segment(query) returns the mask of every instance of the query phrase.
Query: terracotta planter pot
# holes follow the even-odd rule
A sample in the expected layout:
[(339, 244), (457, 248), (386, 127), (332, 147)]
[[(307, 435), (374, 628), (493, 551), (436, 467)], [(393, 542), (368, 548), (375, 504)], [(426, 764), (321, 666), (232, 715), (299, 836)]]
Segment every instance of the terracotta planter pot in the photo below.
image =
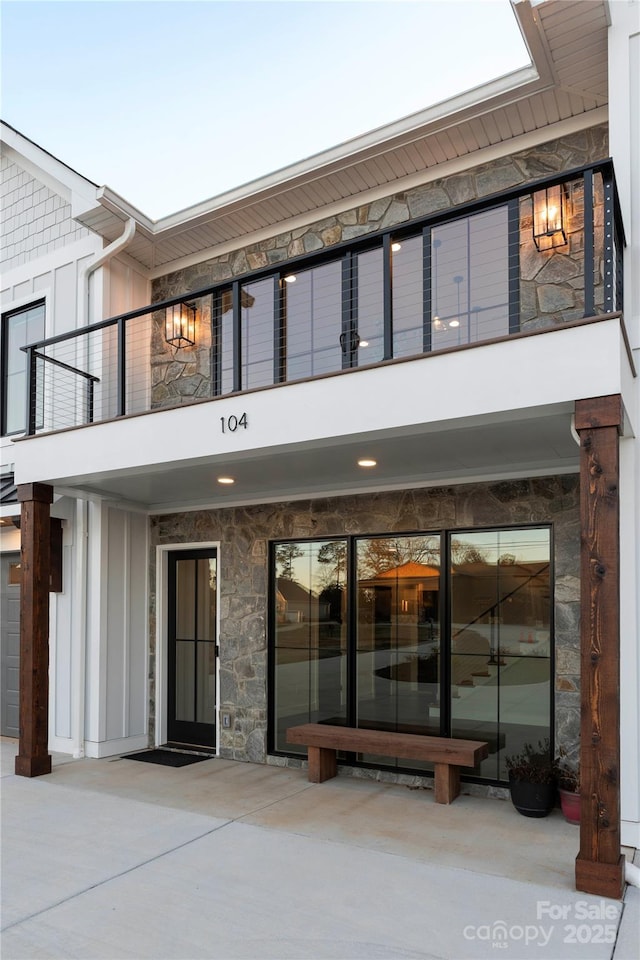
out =
[(581, 806), (580, 799), (580, 794), (559, 788), (561, 809), (564, 816), (568, 823), (576, 825), (580, 823), (580, 812)]
[(516, 810), (524, 816), (538, 818), (547, 816), (554, 807), (556, 800), (556, 783), (542, 784), (516, 780), (509, 778), (511, 799)]

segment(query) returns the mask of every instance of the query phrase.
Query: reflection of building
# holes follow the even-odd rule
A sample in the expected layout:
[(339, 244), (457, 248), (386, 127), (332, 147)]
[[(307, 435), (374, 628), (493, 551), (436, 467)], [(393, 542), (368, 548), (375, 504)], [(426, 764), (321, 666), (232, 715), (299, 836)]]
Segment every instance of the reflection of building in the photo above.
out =
[(537, 625), (548, 628), (549, 594), (549, 562), (499, 564), (497, 578), (495, 565), (481, 562), (455, 564), (453, 572), (455, 583), (454, 605), (452, 614), (454, 623), (468, 626), (493, 623), (520, 625), (531, 624), (531, 630)]
[(374, 621), (379, 622), (403, 615), (421, 623), (438, 621), (438, 598), (440, 571), (434, 567), (414, 561), (408, 561), (398, 566), (385, 570), (368, 579), (360, 579), (359, 584), (361, 591), (371, 590)]
[[(201, 735), (220, 755), (267, 762), (293, 713), (356, 722), (482, 733), (490, 721), (496, 746), (507, 722), (507, 742), (547, 729), (574, 757), (589, 744), (585, 793), (591, 805), (580, 870), (593, 892), (610, 892), (605, 879), (619, 876), (620, 802), (625, 843), (640, 843), (638, 716), (638, 379), (638, 197), (636, 152), (638, 4), (517, 2), (512, 5), (534, 58), (530, 67), (156, 224), (108, 188), (93, 184), (10, 127), (4, 126), (2, 519), (21, 518), (2, 527), (2, 544), (12, 568), (23, 545), (22, 584), (35, 600), (22, 624), (20, 774), (46, 774), (51, 750), (102, 757), (168, 741), (172, 689), (199, 690), (204, 626), (195, 618), (187, 645), (170, 616), (178, 587), (173, 560), (198, 549), (217, 562), (218, 611), (213, 722), (202, 723)], [(455, 535), (495, 534), (499, 556), (526, 556), (501, 543), (531, 529), (544, 536), (551, 575), (549, 597), (531, 587), (524, 603), (514, 593), (496, 614), (480, 568), (450, 563)], [(436, 539), (442, 578), (374, 583), (374, 616), (358, 621), (356, 563), (360, 543), (389, 535)], [(334, 577), (319, 550), (339, 542), (341, 596), (330, 600), (277, 585), (274, 544), (298, 543), (312, 569), (307, 592)], [(484, 658), (499, 633), (498, 676), (472, 676), (455, 697), (451, 656), (476, 656), (454, 647), (455, 631), (473, 620)], [(418, 668), (403, 685), (397, 666), (438, 640), (443, 671), (425, 709)], [(3, 698), (18, 699), (15, 651), (3, 659)], [(63, 535), (52, 594), (47, 546), (56, 546), (52, 517)], [(622, 732), (622, 786), (617, 782), (620, 696), (629, 715)], [(559, 193), (563, 224), (549, 228), (549, 192)], [(482, 769), (473, 779), (505, 783), (496, 752), (492, 777)], [(439, 604), (438, 638), (425, 637), (435, 603)], [(4, 502), (14, 475), (20, 501)], [(302, 617), (316, 607), (317, 635)], [(510, 583), (505, 562), (493, 578)], [(220, 711), (234, 719), (220, 729)], [(281, 625), (290, 637), (281, 652)]]
[(317, 621), (319, 615), (318, 604), (318, 598), (314, 596), (313, 592), (304, 588), (294, 580), (281, 577), (276, 580), (276, 609), (279, 623), (290, 623), (313, 622)]

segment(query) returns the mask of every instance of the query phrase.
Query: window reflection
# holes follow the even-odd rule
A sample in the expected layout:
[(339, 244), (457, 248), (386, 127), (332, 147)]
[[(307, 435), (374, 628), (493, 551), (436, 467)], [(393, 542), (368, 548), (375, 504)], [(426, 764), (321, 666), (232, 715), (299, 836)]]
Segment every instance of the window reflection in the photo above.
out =
[(440, 349), (509, 334), (507, 206), (503, 206), (432, 229), (431, 249), (432, 349)]
[[(273, 582), (275, 633), (273, 640), (275, 749), (296, 753), (286, 742), (286, 728), (302, 722), (323, 722), (488, 741), (489, 756), (474, 773), (487, 780), (506, 780), (505, 755), (551, 735), (551, 622), (550, 529), (539, 527), (515, 530), (473, 531), (450, 535), (448, 570), (442, 570), (440, 534), (419, 534), (278, 543), (274, 545)], [(382, 767), (429, 769), (431, 765), (366, 755), (358, 759)], [(447, 629), (443, 631), (441, 614), (448, 605)]]
[[(409, 536), (405, 537), (361, 539), (357, 544), (357, 726), (411, 733), (440, 733), (440, 603), (440, 537)], [(388, 758), (374, 758), (381, 765), (396, 765)], [(411, 765), (426, 766), (417, 762)]]
[(286, 380), (294, 380), (339, 370), (342, 366), (342, 355), (340, 343), (342, 324), (342, 266), (339, 260), (315, 268), (289, 275), (283, 287), (286, 305)]
[(358, 350), (357, 359), (359, 364), (378, 362), (383, 359), (384, 353), (383, 328), (383, 252), (381, 247), (361, 254), (357, 258), (357, 300), (356, 321)]
[(274, 380), (274, 328), (275, 278), (270, 278), (243, 286), (241, 296), (242, 386), (244, 390), (272, 384)]
[(525, 742), (535, 743), (550, 735), (551, 673), (550, 592), (550, 542), (548, 529), (470, 533), (453, 537), (451, 543), (452, 567), (451, 614), (451, 697), (452, 735), (490, 741), (490, 755), (482, 764), (482, 773), (490, 778), (505, 779), (504, 756), (520, 750)]
[(422, 353), (424, 348), (423, 317), (423, 240), (421, 236), (406, 239), (392, 247), (392, 302), (393, 324), (393, 357), (405, 357)]
[[(345, 540), (282, 543), (275, 547), (275, 692), (276, 748), (291, 751), (291, 747), (286, 745), (286, 728), (298, 723), (313, 722), (345, 723), (347, 699), (346, 664), (346, 630), (347, 626), (346, 583), (347, 544)], [(298, 752), (305, 753), (305, 748), (301, 747)]]
[[(43, 339), (45, 331), (45, 304), (39, 303), (3, 316), (3, 350), (5, 354), (4, 363), (2, 395), (2, 432), (8, 434), (24, 431), (27, 426), (26, 389), (27, 369), (27, 355), (21, 348), (26, 345)], [(38, 422), (42, 421), (42, 395), (38, 403)], [(37, 382), (42, 383), (42, 365)]]

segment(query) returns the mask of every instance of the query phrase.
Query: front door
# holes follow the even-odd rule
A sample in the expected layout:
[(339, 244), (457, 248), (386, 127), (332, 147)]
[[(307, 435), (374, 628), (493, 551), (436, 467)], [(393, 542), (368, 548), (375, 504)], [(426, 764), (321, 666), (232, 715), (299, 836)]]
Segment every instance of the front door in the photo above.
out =
[(169, 742), (212, 748), (216, 747), (217, 677), (217, 554), (214, 548), (173, 552), (169, 553), (168, 636), (168, 709), (167, 738)]

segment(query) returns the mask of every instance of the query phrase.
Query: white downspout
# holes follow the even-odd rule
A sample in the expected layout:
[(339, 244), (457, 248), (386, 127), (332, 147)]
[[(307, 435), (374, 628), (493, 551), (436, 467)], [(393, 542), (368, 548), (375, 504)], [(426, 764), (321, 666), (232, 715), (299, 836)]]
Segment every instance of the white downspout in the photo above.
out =
[[(88, 503), (83, 499), (76, 503), (76, 549), (75, 582), (77, 586), (74, 605), (72, 649), (76, 651), (74, 677), (74, 686), (76, 690), (76, 707), (72, 719), (73, 758), (80, 760), (85, 754), (86, 702), (86, 670), (88, 625), (87, 621), (89, 584), (87, 563), (89, 530), (88, 521)], [(89, 264), (81, 271), (80, 278), (78, 330), (87, 325), (91, 319), (90, 288), (91, 275), (129, 245), (135, 236), (136, 224), (134, 218), (129, 218), (121, 236), (110, 244)]]
[(89, 284), (91, 275), (129, 245), (134, 237), (136, 229), (136, 223), (133, 218), (129, 218), (122, 234), (119, 238), (112, 242), (88, 265), (84, 269), (82, 276), (82, 295), (81, 314), (79, 318), (79, 326), (85, 325), (90, 321)]

